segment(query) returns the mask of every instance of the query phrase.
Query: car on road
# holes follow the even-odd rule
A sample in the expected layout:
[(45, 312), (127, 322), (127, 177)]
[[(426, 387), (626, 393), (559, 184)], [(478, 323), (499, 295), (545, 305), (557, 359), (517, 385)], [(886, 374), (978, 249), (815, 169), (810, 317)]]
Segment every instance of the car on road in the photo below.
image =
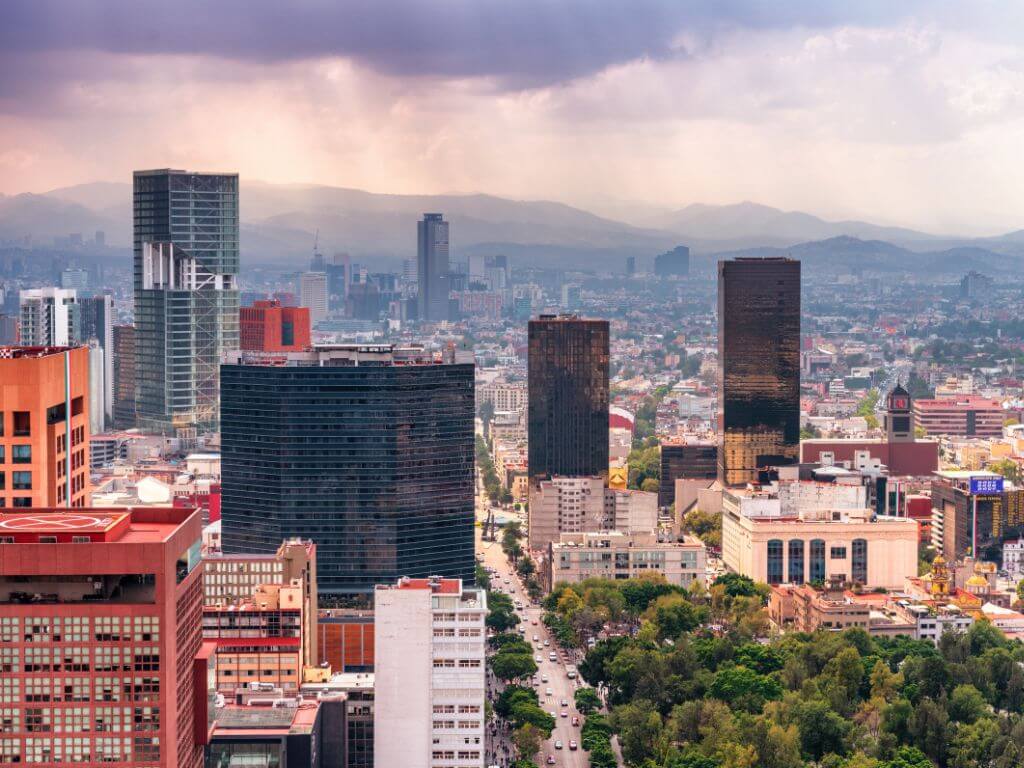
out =
[(549, 679), (547, 675), (545, 674), (541, 676), (541, 680), (543, 683), (547, 683)]
[(569, 717), (568, 716), (568, 712), (565, 710), (561, 710), (560, 715), (560, 717), (565, 718)]
[(555, 765), (556, 761), (554, 756), (549, 754), (546, 760), (546, 764), (551, 765)]
[(569, 749), (572, 750), (577, 750), (578, 746), (576, 741), (574, 740), (570, 740), (569, 743)]
[(549, 697), (553, 695), (553, 691), (552, 688), (548, 687), (545, 690), (545, 695)]
[(568, 707), (568, 702), (567, 700), (563, 698), (560, 702), (560, 706), (563, 707)]
[(563, 748), (563, 744), (561, 740), (556, 740), (554, 744), (554, 748), (557, 750), (561, 750)]
[(574, 715), (571, 720), (571, 722), (572, 726), (577, 727), (579, 726), (579, 717)]
[(540, 640), (539, 636), (536, 634), (534, 634), (532, 638), (532, 641), (535, 643), (539, 642)]
[(542, 663), (543, 659), (540, 655), (536, 655), (534, 658), (535, 663), (539, 664)]
[(553, 662), (557, 661), (557, 654), (553, 651), (549, 653), (549, 660)]
[(539, 683), (538, 677), (534, 676), (531, 681), (533, 686), (537, 686)]
[(508, 593), (511, 594), (515, 594), (516, 590), (515, 588), (510, 586), (508, 590)]

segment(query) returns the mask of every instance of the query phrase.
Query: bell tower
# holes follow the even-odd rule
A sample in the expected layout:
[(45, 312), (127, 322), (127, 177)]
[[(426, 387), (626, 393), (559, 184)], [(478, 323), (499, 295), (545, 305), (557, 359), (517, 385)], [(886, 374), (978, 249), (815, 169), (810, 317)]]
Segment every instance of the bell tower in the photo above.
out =
[(888, 396), (886, 405), (885, 424), (888, 443), (910, 442), (914, 440), (913, 418), (911, 398), (909, 392), (898, 383)]

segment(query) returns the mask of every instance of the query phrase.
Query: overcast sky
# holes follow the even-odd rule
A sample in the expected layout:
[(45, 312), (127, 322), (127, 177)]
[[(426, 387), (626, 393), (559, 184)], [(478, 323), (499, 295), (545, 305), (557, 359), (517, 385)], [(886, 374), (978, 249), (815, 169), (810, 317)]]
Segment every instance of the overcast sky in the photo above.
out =
[(334, 0), (165, 0), (1, 0), (0, 5), (0, 193), (39, 192), (80, 182), (129, 179), (132, 168), (173, 166), (196, 170), (236, 170), (245, 177), (275, 182), (313, 182), (387, 192), (485, 192), (527, 199), (552, 199), (608, 211), (617, 200), (668, 207), (749, 200), (834, 218), (861, 218), (951, 233), (991, 233), (1024, 227), (1024, 1), (921, 1), (666, 0)]

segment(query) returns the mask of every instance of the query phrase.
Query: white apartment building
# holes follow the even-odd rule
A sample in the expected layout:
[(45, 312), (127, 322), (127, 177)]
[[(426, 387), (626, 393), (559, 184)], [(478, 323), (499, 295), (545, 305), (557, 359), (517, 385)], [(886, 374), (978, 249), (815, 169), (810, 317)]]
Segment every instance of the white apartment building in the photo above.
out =
[(309, 308), (311, 325), (315, 327), (318, 322), (327, 318), (328, 314), (328, 285), (326, 272), (305, 272), (300, 275), (299, 284), (300, 306)]
[(533, 550), (546, 549), (550, 543), (558, 541), (561, 534), (615, 530), (625, 533), (638, 532), (650, 533), (657, 528), (657, 494), (634, 490), (606, 489), (603, 477), (567, 477), (557, 476), (533, 485), (530, 490), (528, 513), (529, 548)]
[(477, 401), (482, 402), (493, 402), (495, 411), (516, 412), (524, 410), (527, 404), (528, 391), (526, 383), (493, 382), (477, 388)]
[(1013, 541), (1007, 541), (1003, 543), (1003, 570), (1007, 571), (1012, 579), (1019, 579), (1024, 572), (1024, 537)]
[(486, 596), (483, 589), (464, 587), (460, 579), (433, 578), (417, 579), (404, 577), (393, 585), (377, 585), (375, 592), (375, 660), (374, 765), (378, 768), (483, 768), (485, 757), (485, 720), (484, 709), (486, 680), (485, 641)]
[(80, 320), (75, 289), (47, 288), (20, 290), (20, 344), (24, 346), (67, 346), (76, 342), (79, 334), (78, 324)]
[(628, 534), (617, 531), (605, 531), (596, 533), (572, 533), (562, 534), (559, 541), (551, 543), (544, 564), (547, 587), (551, 588), (558, 583), (579, 583), (589, 578), (622, 579), (634, 578), (650, 572), (660, 573), (671, 585), (687, 586), (696, 580), (705, 580), (707, 572), (706, 547), (697, 538), (685, 537), (683, 541), (660, 542), (655, 533), (636, 533)]

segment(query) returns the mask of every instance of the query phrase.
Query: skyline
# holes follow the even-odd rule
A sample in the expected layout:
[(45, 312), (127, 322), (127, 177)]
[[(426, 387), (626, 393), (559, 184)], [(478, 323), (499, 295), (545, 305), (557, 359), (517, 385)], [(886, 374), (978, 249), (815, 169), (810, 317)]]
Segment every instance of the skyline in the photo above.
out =
[(1024, 190), (1017, 144), (1024, 128), (1024, 56), (1021, 51), (1022, 6), (911, 2), (894, 9), (883, 3), (795, 3), (779, 9), (754, 2), (713, 4), (655, 2), (456, 3), (440, 18), (428, 2), (314, 4), (282, 16), (272, 3), (226, 3), (190, 10), (191, 3), (66, 3), (13, 0), (0, 14), (0, 193), (41, 192), (88, 181), (121, 181), (137, 168), (215, 168), (270, 182), (323, 184), (399, 194), (486, 193), (519, 199), (560, 201), (621, 220), (634, 202), (673, 210), (691, 203), (725, 204), (747, 200), (833, 219), (862, 219), (943, 234), (999, 234), (1023, 226), (1013, 206)]

